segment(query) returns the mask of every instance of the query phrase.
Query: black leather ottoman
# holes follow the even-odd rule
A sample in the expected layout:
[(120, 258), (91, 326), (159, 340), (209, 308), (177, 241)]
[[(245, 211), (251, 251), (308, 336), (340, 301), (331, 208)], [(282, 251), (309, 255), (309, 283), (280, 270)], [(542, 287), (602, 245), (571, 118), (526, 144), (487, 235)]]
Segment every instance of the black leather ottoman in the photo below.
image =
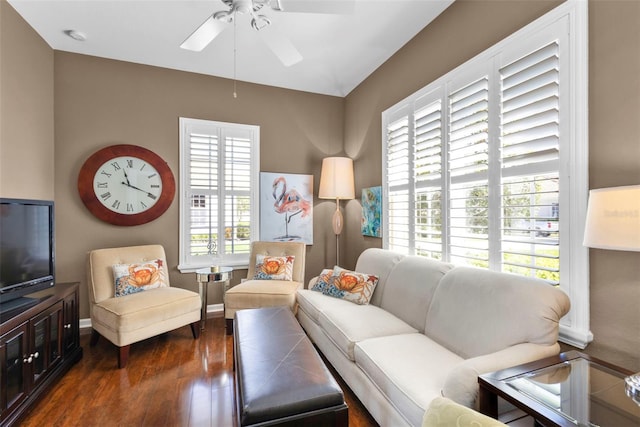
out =
[(348, 426), (348, 410), (341, 390), (288, 307), (239, 310), (235, 315), (234, 340), (234, 358), (236, 382), (236, 396), (238, 420), (240, 426), (270, 426), (274, 425), (305, 426)]

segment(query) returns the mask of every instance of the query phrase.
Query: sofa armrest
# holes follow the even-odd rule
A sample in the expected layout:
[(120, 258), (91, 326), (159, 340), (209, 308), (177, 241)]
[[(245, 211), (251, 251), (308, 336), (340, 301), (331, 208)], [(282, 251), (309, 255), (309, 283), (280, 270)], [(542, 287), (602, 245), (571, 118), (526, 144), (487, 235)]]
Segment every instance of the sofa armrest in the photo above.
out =
[(442, 395), (458, 403), (471, 408), (477, 408), (478, 382), (479, 375), (512, 367), (558, 354), (560, 350), (558, 343), (548, 346), (530, 343), (521, 343), (496, 352), (468, 359), (462, 362), (450, 372), (443, 386)]

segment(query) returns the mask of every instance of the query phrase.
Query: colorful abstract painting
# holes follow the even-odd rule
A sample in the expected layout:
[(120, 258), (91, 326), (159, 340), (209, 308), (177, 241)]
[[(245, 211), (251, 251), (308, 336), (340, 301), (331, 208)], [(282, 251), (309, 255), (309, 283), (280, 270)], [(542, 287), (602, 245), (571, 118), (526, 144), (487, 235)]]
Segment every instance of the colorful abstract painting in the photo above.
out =
[(261, 172), (260, 177), (260, 241), (295, 241), (313, 244), (313, 175), (275, 173), (267, 172)]
[(364, 188), (362, 190), (362, 211), (361, 230), (363, 235), (374, 237), (381, 237), (382, 207), (382, 189), (381, 185), (376, 187)]

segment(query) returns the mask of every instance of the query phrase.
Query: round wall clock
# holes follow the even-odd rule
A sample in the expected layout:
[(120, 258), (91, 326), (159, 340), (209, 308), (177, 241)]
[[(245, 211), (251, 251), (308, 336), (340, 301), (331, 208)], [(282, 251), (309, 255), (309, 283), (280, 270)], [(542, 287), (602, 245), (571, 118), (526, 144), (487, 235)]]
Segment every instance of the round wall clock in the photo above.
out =
[(122, 144), (110, 146), (99, 150), (89, 157), (81, 167), (78, 179), (78, 191), (83, 202), (90, 212), (99, 219), (115, 225), (130, 226), (147, 223), (157, 218), (167, 210), (173, 200), (175, 192), (175, 183), (173, 175), (167, 163), (154, 152), (139, 146)]

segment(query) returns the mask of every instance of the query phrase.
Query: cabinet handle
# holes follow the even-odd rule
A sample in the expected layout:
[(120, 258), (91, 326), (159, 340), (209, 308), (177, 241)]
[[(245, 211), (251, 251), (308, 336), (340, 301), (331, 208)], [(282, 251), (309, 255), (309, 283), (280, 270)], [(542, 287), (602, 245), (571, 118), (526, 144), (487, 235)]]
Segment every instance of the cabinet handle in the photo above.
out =
[(23, 360), (24, 363), (31, 363), (33, 361), (33, 357), (30, 355), (28, 358), (24, 359)]
[(71, 329), (72, 325), (71, 324), (67, 324), (63, 326), (65, 327), (63, 328), (67, 329)]

